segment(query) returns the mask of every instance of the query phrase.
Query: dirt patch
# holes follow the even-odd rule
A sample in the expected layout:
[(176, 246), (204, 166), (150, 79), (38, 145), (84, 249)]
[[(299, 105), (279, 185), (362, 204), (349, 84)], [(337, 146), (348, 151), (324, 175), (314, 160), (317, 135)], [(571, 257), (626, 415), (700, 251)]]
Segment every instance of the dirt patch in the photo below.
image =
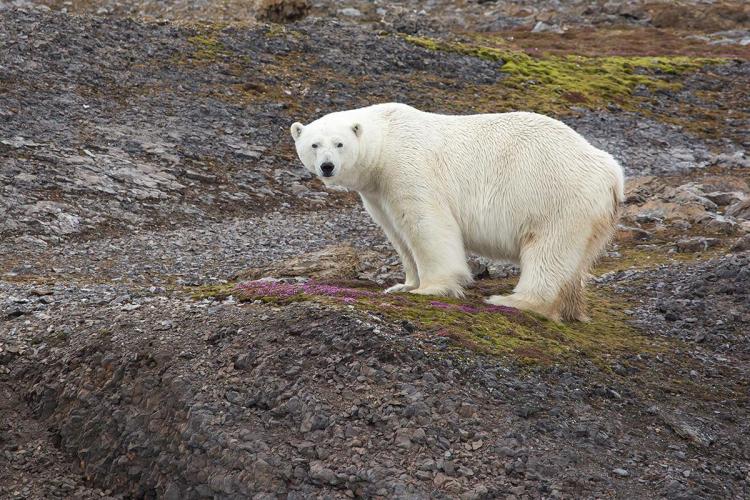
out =
[(708, 40), (695, 36), (695, 32), (687, 30), (684, 26), (675, 26), (670, 29), (641, 28), (619, 29), (598, 29), (570, 30), (560, 33), (533, 32), (528, 30), (516, 30), (484, 36), (491, 40), (501, 40), (507, 47), (523, 50), (531, 55), (558, 54), (576, 54), (595, 57), (608, 56), (674, 56), (735, 58), (746, 60), (750, 59), (750, 47), (737, 44), (710, 44)]
[(678, 2), (665, 2), (647, 5), (645, 8), (651, 16), (653, 25), (660, 28), (674, 28), (683, 30), (690, 29), (709, 32), (713, 32), (747, 27), (750, 22), (750, 7), (746, 4), (738, 4), (726, 2), (720, 2), (704, 5), (699, 8), (688, 3)]

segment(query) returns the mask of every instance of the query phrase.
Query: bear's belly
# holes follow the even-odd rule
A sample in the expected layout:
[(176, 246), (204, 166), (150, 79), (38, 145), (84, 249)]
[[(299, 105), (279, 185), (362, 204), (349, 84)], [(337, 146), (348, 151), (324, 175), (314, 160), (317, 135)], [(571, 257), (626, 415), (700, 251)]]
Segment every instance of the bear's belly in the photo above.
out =
[(519, 258), (520, 248), (518, 241), (518, 228), (510, 222), (496, 218), (482, 221), (465, 221), (462, 225), (462, 234), (465, 250), (490, 259), (517, 262)]

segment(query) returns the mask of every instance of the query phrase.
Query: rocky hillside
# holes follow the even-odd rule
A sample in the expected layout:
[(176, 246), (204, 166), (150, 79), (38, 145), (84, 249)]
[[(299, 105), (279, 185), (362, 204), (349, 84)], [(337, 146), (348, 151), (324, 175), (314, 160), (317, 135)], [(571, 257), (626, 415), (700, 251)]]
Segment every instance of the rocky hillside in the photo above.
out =
[[(744, 2), (603, 2), (407, 1), (403, 2), (323, 1), (196, 2), (0, 0), (0, 498), (25, 498), (718, 498), (750, 498), (750, 157), (750, 14)], [(513, 267), (471, 258), (477, 281), (464, 300), (381, 295), (379, 290), (403, 277), (395, 253), (352, 195), (329, 192), (298, 165), (287, 126), (332, 111), (385, 101), (403, 101), (427, 110), (451, 113), (532, 110), (560, 118), (620, 160), (628, 174), (626, 203), (617, 237), (595, 269), (591, 290), (592, 323), (558, 325), (515, 310), (485, 306), (480, 297), (510, 291), (518, 275)]]

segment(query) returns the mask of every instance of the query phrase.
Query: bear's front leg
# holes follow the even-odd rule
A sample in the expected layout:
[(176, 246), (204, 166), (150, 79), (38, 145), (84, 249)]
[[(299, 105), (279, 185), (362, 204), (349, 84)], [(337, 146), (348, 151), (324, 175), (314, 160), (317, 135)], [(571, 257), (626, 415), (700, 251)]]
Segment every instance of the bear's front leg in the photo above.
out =
[(391, 224), (389, 224), (389, 229), (383, 229), (399, 256), (404, 270), (405, 278), (404, 283), (394, 285), (386, 289), (383, 293), (391, 293), (408, 292), (419, 287), (420, 283), (417, 270), (417, 266), (411, 251), (406, 243)]
[(399, 256), (405, 273), (405, 282), (401, 284), (397, 284), (386, 289), (383, 293), (390, 293), (407, 292), (415, 289), (419, 287), (419, 279), (416, 264), (411, 251), (401, 235), (396, 228), (377, 200), (371, 199), (362, 195), (363, 205), (372, 218), (383, 230), (387, 237)]
[(419, 277), (419, 287), (409, 292), (416, 294), (460, 297), (464, 295), (463, 287), (473, 280), (468, 266), (460, 228), (448, 210), (432, 202), (421, 205), (402, 206), (396, 207), (394, 220), (398, 233), (402, 234), (413, 254)]

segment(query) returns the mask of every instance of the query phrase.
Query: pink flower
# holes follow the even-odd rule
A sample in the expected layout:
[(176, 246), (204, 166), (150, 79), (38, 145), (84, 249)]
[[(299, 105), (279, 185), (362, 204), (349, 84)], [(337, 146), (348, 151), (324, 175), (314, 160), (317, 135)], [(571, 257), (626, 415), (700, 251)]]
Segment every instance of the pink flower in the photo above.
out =
[(496, 305), (485, 306), (485, 311), (490, 312), (500, 313), (507, 314), (518, 314), (520, 311), (517, 309), (512, 307)]
[(459, 310), (466, 313), (477, 313), (482, 311), (478, 308), (470, 305), (462, 305), (458, 307)]
[(446, 303), (438, 301), (431, 301), (430, 304), (435, 307), (442, 309), (452, 309), (456, 307), (451, 304)]

